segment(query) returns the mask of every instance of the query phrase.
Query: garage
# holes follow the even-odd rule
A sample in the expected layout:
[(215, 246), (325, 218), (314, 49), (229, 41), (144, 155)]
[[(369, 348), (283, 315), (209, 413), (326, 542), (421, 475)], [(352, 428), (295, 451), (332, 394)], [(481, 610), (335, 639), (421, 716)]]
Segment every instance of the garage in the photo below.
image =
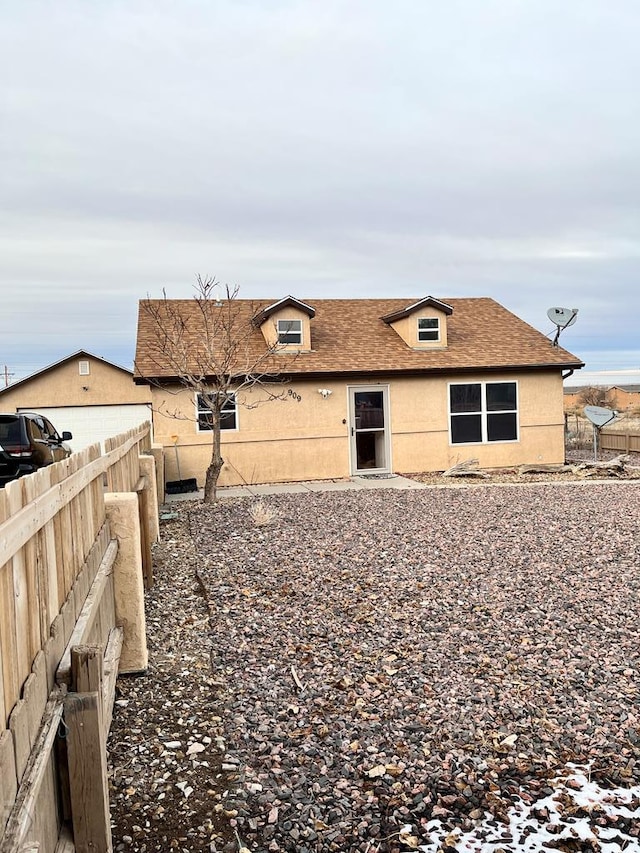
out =
[[(151, 421), (151, 404), (114, 404), (110, 405), (45, 407), (39, 406), (35, 410), (49, 419), (59, 433), (68, 429), (73, 435), (72, 441), (68, 442), (74, 452), (97, 442), (104, 448), (104, 440), (137, 426), (142, 422)], [(21, 407), (17, 411), (34, 411), (33, 408)]]

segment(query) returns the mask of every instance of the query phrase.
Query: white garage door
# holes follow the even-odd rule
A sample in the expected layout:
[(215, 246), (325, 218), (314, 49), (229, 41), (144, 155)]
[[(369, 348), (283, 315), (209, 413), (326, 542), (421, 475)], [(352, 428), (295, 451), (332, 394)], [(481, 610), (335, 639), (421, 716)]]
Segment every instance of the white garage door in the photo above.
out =
[(60, 434), (66, 430), (72, 432), (73, 438), (69, 443), (74, 452), (99, 441), (104, 449), (104, 440), (137, 426), (142, 422), (151, 421), (151, 410), (149, 406), (142, 404), (89, 406), (79, 407), (41, 407), (36, 410), (24, 408), (23, 411), (37, 411), (49, 419)]

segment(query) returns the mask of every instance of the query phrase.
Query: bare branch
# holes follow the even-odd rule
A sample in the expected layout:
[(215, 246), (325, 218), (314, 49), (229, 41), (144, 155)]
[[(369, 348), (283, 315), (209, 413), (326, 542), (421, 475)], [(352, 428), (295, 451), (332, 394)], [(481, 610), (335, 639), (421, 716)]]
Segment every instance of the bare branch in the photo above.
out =
[[(252, 409), (266, 402), (284, 399), (285, 393), (273, 389), (286, 381), (283, 376), (291, 362), (291, 357), (278, 356), (279, 363), (274, 365), (274, 355), (286, 351), (286, 347), (276, 343), (269, 346), (252, 321), (257, 312), (250, 303), (239, 301), (239, 287), (223, 286), (215, 277), (197, 275), (192, 300), (170, 300), (163, 289), (161, 299), (153, 300), (148, 296), (140, 305), (144, 358), (136, 361), (136, 371), (153, 386), (175, 395), (186, 389), (197, 395), (199, 410), (207, 412), (207, 426), (211, 427), (212, 453), (205, 484), (205, 501), (215, 500), (217, 482), (223, 463), (220, 447), (220, 434), (223, 411), (233, 400), (237, 406)], [(181, 420), (199, 420), (176, 409), (172, 411), (165, 406), (161, 414)], [(260, 397), (246, 395), (260, 388)], [(171, 383), (180, 385), (178, 392), (171, 388)]]

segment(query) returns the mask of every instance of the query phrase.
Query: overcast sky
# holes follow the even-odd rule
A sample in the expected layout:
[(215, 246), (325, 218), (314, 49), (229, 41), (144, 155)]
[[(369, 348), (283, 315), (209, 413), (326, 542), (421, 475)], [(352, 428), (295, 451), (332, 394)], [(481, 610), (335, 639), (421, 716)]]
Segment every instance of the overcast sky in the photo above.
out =
[(578, 321), (560, 340), (592, 370), (640, 369), (640, 93), (640, 4), (635, 0), (143, 0), (0, 0), (0, 372), (6, 364), (16, 380), (81, 348), (131, 368), (138, 300), (148, 295), (191, 296), (196, 273), (213, 274), (248, 297), (492, 297), (545, 333), (553, 333), (545, 312), (552, 306), (579, 308)]

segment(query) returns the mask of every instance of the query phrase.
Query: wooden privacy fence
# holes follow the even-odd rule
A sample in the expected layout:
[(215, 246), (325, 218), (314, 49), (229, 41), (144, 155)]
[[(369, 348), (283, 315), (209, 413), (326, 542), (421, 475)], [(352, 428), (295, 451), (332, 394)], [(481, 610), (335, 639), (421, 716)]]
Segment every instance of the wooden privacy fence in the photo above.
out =
[(640, 452), (640, 432), (626, 432), (611, 430), (612, 431), (603, 430), (600, 432), (599, 441), (600, 449), (605, 450), (609, 450), (627, 453), (632, 452)]
[(107, 441), (104, 456), (97, 444), (36, 473), (8, 484), (0, 493), (0, 853), (58, 853), (111, 850), (106, 763), (106, 745), (118, 671), (146, 669), (143, 592), (151, 582), (150, 544), (157, 536), (157, 497), (149, 423)]

